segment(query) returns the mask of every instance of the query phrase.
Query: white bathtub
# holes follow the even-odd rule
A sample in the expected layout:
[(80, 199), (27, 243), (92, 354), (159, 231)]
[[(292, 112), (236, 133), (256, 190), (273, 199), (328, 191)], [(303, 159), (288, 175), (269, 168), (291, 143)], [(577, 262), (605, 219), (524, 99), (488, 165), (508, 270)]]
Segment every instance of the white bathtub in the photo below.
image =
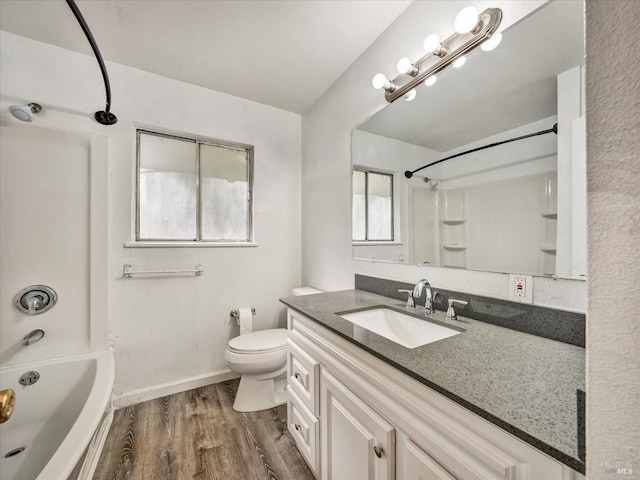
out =
[[(0, 477), (4, 480), (66, 480), (83, 454), (101, 421), (110, 402), (114, 376), (114, 363), (111, 351), (106, 351), (8, 367), (0, 368), (0, 389), (12, 388), (16, 393), (16, 406), (10, 419), (0, 426)], [(33, 370), (40, 374), (39, 380), (31, 386), (22, 386), (18, 381), (21, 375)], [(19, 447), (26, 447), (24, 451), (9, 458), (4, 458), (7, 453)]]

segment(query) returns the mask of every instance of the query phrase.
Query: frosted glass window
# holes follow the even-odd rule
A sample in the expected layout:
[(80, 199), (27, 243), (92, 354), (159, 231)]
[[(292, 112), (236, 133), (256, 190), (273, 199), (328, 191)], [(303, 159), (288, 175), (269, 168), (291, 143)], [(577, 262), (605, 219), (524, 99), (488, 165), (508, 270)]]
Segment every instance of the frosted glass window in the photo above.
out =
[(209, 145), (201, 145), (200, 155), (202, 200), (202, 238), (208, 240), (248, 241), (249, 237), (248, 223), (249, 213), (249, 202), (248, 155), (246, 150), (240, 150)]
[(196, 240), (196, 142), (145, 134), (139, 138), (139, 239)]
[(251, 167), (253, 147), (223, 143), (215, 144), (196, 139), (191, 139), (139, 130), (138, 137), (137, 240), (148, 241), (245, 242), (252, 240), (251, 205)]
[(352, 224), (353, 230), (352, 237), (354, 241), (393, 241), (394, 237), (393, 224), (393, 175), (389, 174), (369, 171), (354, 170), (352, 178), (353, 186), (352, 213)]

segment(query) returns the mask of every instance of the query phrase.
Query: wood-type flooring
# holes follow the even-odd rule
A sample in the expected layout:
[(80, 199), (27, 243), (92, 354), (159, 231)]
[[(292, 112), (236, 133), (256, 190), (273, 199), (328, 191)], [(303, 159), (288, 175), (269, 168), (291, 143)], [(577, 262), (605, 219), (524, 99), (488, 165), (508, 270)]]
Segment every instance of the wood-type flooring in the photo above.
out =
[(239, 380), (232, 380), (141, 403), (116, 411), (93, 480), (314, 480), (313, 475), (300, 455), (286, 425), (286, 405), (258, 412), (240, 413), (233, 411), (232, 406)]

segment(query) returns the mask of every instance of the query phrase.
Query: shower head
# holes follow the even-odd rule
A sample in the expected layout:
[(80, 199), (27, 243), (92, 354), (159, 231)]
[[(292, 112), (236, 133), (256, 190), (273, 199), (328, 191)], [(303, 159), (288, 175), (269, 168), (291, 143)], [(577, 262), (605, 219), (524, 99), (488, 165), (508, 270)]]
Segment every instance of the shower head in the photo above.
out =
[(26, 122), (33, 122), (35, 118), (34, 114), (39, 113), (42, 109), (41, 105), (34, 103), (30, 103), (27, 105), (14, 105), (10, 106), (9, 110), (12, 115), (19, 120)]
[(424, 181), (430, 184), (432, 190), (434, 190), (438, 187), (439, 183), (439, 181), (425, 177)]

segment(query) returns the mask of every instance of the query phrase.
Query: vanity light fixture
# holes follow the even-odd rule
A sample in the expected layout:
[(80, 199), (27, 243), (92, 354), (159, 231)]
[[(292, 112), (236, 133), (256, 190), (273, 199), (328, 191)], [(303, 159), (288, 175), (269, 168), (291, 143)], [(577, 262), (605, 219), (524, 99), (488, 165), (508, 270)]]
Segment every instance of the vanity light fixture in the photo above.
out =
[(482, 51), (490, 51), (496, 48), (500, 43), (502, 39), (502, 34), (498, 32), (493, 35), (490, 39), (482, 43), (480, 47)]
[(454, 24), (455, 29), (457, 33), (462, 34), (477, 31), (479, 24), (479, 20), (480, 18), (477, 9), (471, 6), (462, 9), (458, 14), (455, 19)]
[(396, 85), (387, 79), (385, 75), (380, 72), (373, 77), (372, 82), (373, 87), (377, 89), (383, 89), (388, 92), (394, 92), (396, 89)]
[(418, 69), (415, 65), (411, 63), (410, 59), (404, 57), (399, 60), (397, 64), (397, 71), (402, 74), (407, 74), (415, 77), (418, 73)]
[(447, 53), (443, 46), (437, 34), (430, 34), (425, 40), (423, 45), (424, 49), (427, 53), (432, 53), (438, 57), (442, 57)]
[[(486, 51), (490, 51), (500, 43), (501, 35), (496, 32), (502, 20), (502, 11), (498, 8), (489, 8), (480, 13), (473, 7), (466, 7), (458, 14), (454, 23), (456, 32), (441, 41), (436, 34), (429, 35), (424, 42), (424, 49), (428, 53), (413, 63), (409, 58), (403, 58), (398, 61), (397, 68), (400, 74), (392, 80), (387, 79), (381, 72), (374, 76), (372, 83), (376, 89), (385, 89), (385, 99), (390, 103), (402, 97), (407, 99), (406, 95), (422, 83), (428, 86), (433, 85), (436, 80), (435, 74), (452, 64), (455, 68), (462, 66), (465, 61), (464, 55), (480, 46)], [(416, 94), (411, 94), (412, 99)]]
[(463, 66), (466, 62), (466, 58), (465, 56), (461, 56), (454, 61), (452, 63), (452, 67), (457, 68), (459, 68)]
[(417, 93), (415, 89), (412, 89), (404, 95), (404, 99), (407, 101), (411, 101), (416, 98)]

